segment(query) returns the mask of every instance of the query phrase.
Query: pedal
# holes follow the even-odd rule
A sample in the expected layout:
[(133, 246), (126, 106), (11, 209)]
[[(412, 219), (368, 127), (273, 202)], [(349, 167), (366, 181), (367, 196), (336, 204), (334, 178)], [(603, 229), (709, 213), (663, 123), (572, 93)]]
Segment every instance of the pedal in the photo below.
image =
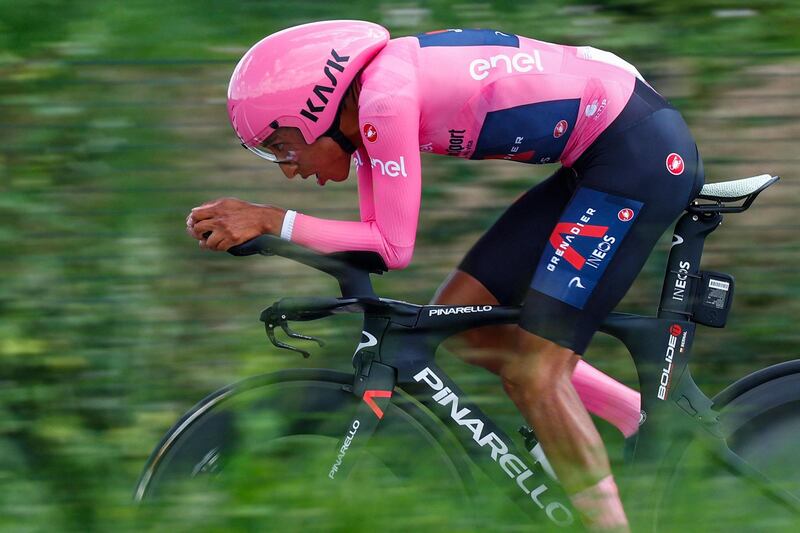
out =
[(525, 445), (525, 449), (529, 451), (535, 447), (539, 443), (532, 428), (528, 426), (524, 425), (518, 428), (519, 434), (523, 437)]
[(519, 426), (521, 427), (517, 430), (524, 439), (526, 449), (531, 455), (537, 463), (541, 465), (547, 475), (552, 479), (558, 481), (558, 478), (547, 458), (540, 444), (536, 438), (533, 429), (527, 426)]

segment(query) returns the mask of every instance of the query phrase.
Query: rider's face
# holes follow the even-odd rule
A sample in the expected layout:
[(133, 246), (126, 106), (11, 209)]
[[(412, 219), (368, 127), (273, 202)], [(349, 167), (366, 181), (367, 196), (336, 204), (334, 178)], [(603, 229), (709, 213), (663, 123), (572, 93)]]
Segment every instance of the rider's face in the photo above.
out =
[(300, 131), (295, 128), (279, 128), (261, 144), (260, 149), (273, 153), (284, 174), (290, 179), (297, 175), (305, 179), (314, 174), (319, 184), (323, 185), (328, 181), (334, 181), (339, 182), (347, 179), (350, 171), (351, 156), (342, 150), (338, 144), (328, 137), (321, 137), (310, 145), (306, 143)]

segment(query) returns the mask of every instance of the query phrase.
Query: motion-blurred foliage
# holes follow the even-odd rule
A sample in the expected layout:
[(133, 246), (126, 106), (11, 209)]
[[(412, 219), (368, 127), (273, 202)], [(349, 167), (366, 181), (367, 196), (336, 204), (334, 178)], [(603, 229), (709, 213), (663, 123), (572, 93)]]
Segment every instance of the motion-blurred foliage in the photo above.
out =
[[(338, 218), (356, 217), (355, 187), (352, 183), (317, 190), (309, 183), (290, 183), (237, 147), (224, 110), (226, 79), (244, 49), (267, 33), (296, 23), (329, 18), (363, 18), (383, 23), (397, 36), (444, 27), (493, 27), (547, 40), (607, 48), (637, 64), (648, 79), (684, 111), (697, 136), (710, 179), (771, 172), (785, 177), (746, 214), (733, 216), (708, 244), (707, 267), (737, 274), (737, 303), (727, 331), (701, 332), (695, 371), (711, 393), (749, 370), (797, 356), (800, 240), (797, 236), (797, 101), (800, 96), (800, 2), (612, 0), (604, 3), (500, 0), (482, 3), (365, 1), (335, 2), (99, 1), (0, 0), (0, 303), (0, 528), (10, 531), (124, 529), (134, 514), (129, 502), (133, 484), (150, 449), (177, 416), (207, 392), (241, 376), (293, 366), (327, 366), (346, 369), (360, 330), (356, 319), (338, 318), (305, 327), (331, 342), (308, 362), (266, 346), (257, 318), (260, 309), (281, 296), (336, 293), (330, 281), (280, 260), (245, 260), (201, 252), (182, 230), (188, 209), (218, 196), (232, 195)], [(424, 302), (479, 234), (516, 196), (553, 169), (425, 157), (424, 209), (414, 265), (377, 281), (381, 295)], [(488, 410), (513, 426), (519, 420), (492, 377), (445, 357), (444, 363), (471, 391), (487, 398)], [(667, 247), (661, 245), (625, 302), (626, 310), (653, 312)], [(619, 346), (601, 339), (588, 359), (631, 383), (631, 367)], [(620, 442), (606, 426), (600, 426), (616, 446)], [(425, 526), (448, 524), (447, 516)]]

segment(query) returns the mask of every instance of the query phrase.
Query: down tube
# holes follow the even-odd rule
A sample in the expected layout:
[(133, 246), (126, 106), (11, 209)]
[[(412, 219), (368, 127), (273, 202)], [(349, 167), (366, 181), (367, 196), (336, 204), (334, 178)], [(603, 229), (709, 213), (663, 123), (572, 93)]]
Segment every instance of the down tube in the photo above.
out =
[(431, 363), (423, 369), (415, 373), (410, 383), (403, 383), (403, 388), (433, 412), (445, 423), (459, 440), (473, 462), (479, 466), (497, 485), (529, 515), (538, 521), (545, 517), (560, 528), (578, 527), (578, 520), (568, 498), (558, 483), (548, 477), (542, 466), (533, 459), (529, 453), (517, 451), (510, 438), (473, 403), (467, 400), (462, 390), (435, 364)]

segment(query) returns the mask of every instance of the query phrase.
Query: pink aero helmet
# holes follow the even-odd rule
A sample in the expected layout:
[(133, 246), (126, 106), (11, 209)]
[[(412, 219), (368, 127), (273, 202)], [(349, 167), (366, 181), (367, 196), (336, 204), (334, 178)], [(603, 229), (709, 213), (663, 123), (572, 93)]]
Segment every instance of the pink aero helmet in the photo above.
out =
[[(306, 142), (310, 144), (329, 130), (334, 123), (344, 94), (358, 73), (389, 41), (389, 32), (381, 26), (370, 22), (350, 20), (337, 20), (310, 23), (288, 28), (268, 36), (251, 47), (241, 59), (233, 72), (228, 89), (228, 112), (233, 128), (244, 145), (264, 157), (257, 146), (278, 127), (297, 127), (301, 132)], [(338, 123), (335, 128), (338, 134)]]

